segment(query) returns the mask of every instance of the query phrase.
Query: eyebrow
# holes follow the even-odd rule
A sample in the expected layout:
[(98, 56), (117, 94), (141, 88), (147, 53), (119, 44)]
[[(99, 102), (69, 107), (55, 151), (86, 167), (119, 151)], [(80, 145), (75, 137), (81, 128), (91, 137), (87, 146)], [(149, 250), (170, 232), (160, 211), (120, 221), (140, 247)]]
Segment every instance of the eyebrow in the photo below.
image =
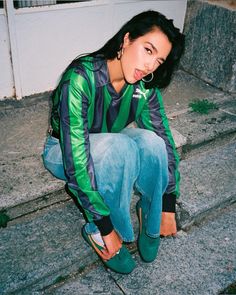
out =
[[(158, 51), (156, 47), (150, 42), (147, 41), (146, 43), (150, 45), (153, 49), (154, 51), (158, 53)], [(157, 59), (159, 59), (164, 62), (165, 62), (165, 59), (161, 57), (159, 58)]]

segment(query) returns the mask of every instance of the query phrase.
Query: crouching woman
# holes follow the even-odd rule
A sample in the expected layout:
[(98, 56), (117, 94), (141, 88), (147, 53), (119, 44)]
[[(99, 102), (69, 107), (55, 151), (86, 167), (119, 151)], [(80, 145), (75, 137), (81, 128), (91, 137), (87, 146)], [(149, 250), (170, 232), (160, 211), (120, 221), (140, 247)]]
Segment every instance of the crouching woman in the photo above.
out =
[[(175, 204), (179, 186), (178, 157), (165, 113), (160, 90), (168, 85), (173, 71), (179, 60), (184, 48), (184, 35), (165, 16), (155, 11), (146, 11), (135, 16), (129, 21), (100, 49), (90, 54), (81, 56), (73, 61), (67, 68), (52, 96), (51, 131), (46, 141), (43, 157), (45, 166), (55, 177), (65, 180), (71, 194), (76, 198), (83, 209), (87, 221), (82, 230), (82, 236), (98, 255), (107, 267), (119, 273), (129, 273), (135, 268), (135, 262), (123, 242), (134, 242), (134, 234), (130, 213), (131, 196), (134, 189), (139, 192), (140, 198), (136, 206), (140, 227), (137, 245), (142, 259), (146, 262), (151, 262), (157, 257), (160, 240), (160, 235), (171, 235), (176, 233), (175, 212)], [(133, 121), (138, 128), (126, 128)]]

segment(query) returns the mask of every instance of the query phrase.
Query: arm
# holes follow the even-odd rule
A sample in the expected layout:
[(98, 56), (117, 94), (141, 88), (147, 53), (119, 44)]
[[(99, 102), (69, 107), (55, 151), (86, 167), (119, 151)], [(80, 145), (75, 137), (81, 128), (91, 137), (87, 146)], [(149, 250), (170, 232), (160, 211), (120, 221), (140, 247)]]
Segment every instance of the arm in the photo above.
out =
[(113, 228), (110, 218), (110, 212), (103, 200), (97, 189), (96, 181), (93, 162), (90, 152), (89, 142), (88, 119), (87, 115), (90, 91), (86, 79), (77, 73), (72, 73), (69, 79), (65, 80), (62, 84), (60, 94), (60, 105), (59, 109), (60, 121), (60, 141), (62, 149), (65, 171), (68, 181), (68, 187), (83, 208), (86, 216), (89, 222), (93, 221), (98, 227), (102, 235), (108, 235), (113, 229)]
[(176, 196), (173, 194), (164, 194), (163, 197), (163, 208), (161, 224), (160, 231), (160, 235), (163, 236), (168, 236), (173, 235), (171, 236), (176, 236), (177, 231), (177, 227), (175, 217), (175, 212)]
[(163, 138), (165, 142), (168, 155), (169, 184), (165, 193), (163, 197), (163, 210), (162, 219), (161, 234), (163, 235), (176, 234), (175, 210), (176, 198), (179, 194), (179, 173), (178, 171), (179, 157), (176, 150), (175, 145), (169, 126), (167, 117), (164, 110), (164, 107), (161, 95), (159, 91), (154, 89), (150, 90), (150, 94), (146, 101), (146, 104), (137, 122), (139, 127), (154, 131), (157, 135)]

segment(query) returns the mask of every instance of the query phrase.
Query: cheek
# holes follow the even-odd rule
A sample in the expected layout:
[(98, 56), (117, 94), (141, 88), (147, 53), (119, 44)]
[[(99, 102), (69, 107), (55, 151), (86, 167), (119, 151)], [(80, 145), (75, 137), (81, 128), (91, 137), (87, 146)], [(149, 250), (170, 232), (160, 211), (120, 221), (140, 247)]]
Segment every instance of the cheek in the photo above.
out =
[(140, 47), (138, 46), (133, 46), (128, 52), (129, 58), (131, 62), (132, 60), (132, 62), (137, 64), (140, 60), (142, 57), (142, 52)]
[(121, 60), (122, 68), (125, 79), (130, 83), (133, 83), (137, 81), (134, 78), (134, 72), (136, 68), (141, 68), (140, 62), (142, 59), (140, 49), (135, 46), (131, 46), (124, 51), (123, 57)]
[(124, 74), (128, 75), (134, 65), (135, 57), (130, 50), (127, 50), (124, 54), (124, 55), (122, 59), (122, 66)]
[(124, 63), (124, 67), (125, 69), (134, 70), (137, 66), (138, 62), (140, 58), (139, 56), (140, 54), (136, 47), (129, 47), (131, 48), (127, 48), (127, 49), (124, 53), (124, 60), (123, 58)]
[(132, 68), (130, 62), (130, 60), (128, 59), (123, 59), (122, 62), (122, 69), (124, 77), (128, 82), (130, 79), (131, 74), (132, 72)]
[(128, 48), (125, 53), (124, 56), (124, 60), (127, 62), (125, 63), (132, 64), (134, 62), (135, 58), (133, 50), (132, 50)]

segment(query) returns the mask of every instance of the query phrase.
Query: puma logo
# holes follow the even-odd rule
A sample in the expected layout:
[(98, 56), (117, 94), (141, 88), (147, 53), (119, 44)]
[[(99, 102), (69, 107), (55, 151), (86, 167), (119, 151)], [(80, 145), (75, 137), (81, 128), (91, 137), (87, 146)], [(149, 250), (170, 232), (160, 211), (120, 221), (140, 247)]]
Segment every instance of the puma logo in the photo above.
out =
[(147, 100), (146, 93), (148, 90), (145, 90), (145, 92), (141, 90), (140, 90), (138, 87), (133, 95), (133, 98), (138, 98), (139, 99), (143, 97), (144, 97), (145, 100)]

